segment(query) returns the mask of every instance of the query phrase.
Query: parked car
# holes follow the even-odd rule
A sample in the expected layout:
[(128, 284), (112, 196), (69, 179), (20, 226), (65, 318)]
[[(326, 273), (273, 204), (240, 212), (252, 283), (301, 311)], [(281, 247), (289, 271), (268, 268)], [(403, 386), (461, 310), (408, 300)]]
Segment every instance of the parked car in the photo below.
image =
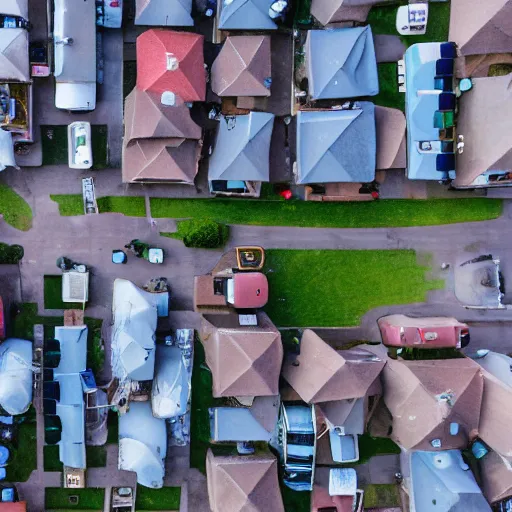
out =
[(53, 46), (54, 50), (54, 74), (56, 82), (55, 97), (56, 108), (73, 111), (90, 111), (96, 108), (96, 79), (97, 75), (96, 62), (96, 9), (95, 0), (85, 0), (78, 2), (74, 0), (54, 0)]
[(121, 28), (122, 24), (123, 6), (123, 0), (96, 0), (96, 21), (97, 25), (107, 28)]
[(311, 491), (313, 487), (315, 465), (316, 443), (316, 422), (314, 405), (300, 405), (282, 403), (278, 427), (280, 448), (282, 456), (281, 461), (284, 467), (283, 480), (288, 487), (296, 491)]
[(378, 323), (384, 345), (394, 347), (433, 348), (464, 348), (469, 344), (470, 338), (469, 329), (467, 325), (458, 321), (457, 319), (449, 317), (437, 317), (413, 318), (400, 314), (386, 316), (379, 319)]
[(89, 122), (75, 122), (68, 125), (68, 167), (74, 169), (88, 169), (92, 167), (93, 163), (91, 136), (91, 126)]

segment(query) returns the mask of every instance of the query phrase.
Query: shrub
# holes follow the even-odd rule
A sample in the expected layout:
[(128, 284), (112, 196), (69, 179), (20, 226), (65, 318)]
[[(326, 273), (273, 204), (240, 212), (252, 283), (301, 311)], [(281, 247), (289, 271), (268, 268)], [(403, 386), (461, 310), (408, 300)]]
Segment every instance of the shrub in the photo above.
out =
[(22, 246), (18, 245), (9, 245), (5, 243), (0, 243), (0, 264), (16, 264), (22, 259), (24, 254), (24, 250)]
[(181, 239), (186, 247), (195, 248), (216, 248), (223, 247), (229, 238), (229, 227), (225, 225), (209, 219), (191, 219), (178, 222), (178, 228), (177, 232), (170, 235), (174, 238)]

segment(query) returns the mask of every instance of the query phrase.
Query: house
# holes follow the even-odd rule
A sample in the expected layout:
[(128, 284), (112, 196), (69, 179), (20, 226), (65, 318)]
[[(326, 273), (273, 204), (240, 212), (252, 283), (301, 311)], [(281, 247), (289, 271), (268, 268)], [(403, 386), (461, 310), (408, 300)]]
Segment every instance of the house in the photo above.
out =
[(25, 501), (22, 501), (18, 502), (10, 502), (0, 503), (0, 512), (26, 512), (27, 510), (27, 502)]
[(274, 122), (274, 114), (259, 112), (251, 112), (247, 115), (225, 116), (221, 115), (214, 149), (209, 161), (208, 178), (211, 192), (217, 195), (230, 195), (259, 197), (262, 182), (268, 182), (270, 175), (270, 146)]
[(114, 282), (113, 299), (113, 306), (112, 349), (111, 360), (113, 375), (121, 381), (127, 379), (141, 381), (152, 380), (154, 376), (155, 356), (155, 332), (157, 324), (157, 307), (151, 294), (142, 290), (129, 281), (117, 278)]
[(311, 14), (321, 25), (326, 25), (351, 21), (364, 23), (373, 5), (383, 3), (378, 0), (312, 0), (311, 7)]
[(493, 451), (490, 451), (479, 460), (479, 465), (482, 482), (482, 486), (483, 494), (491, 505), (498, 507), (501, 502), (504, 505), (502, 510), (506, 510), (505, 503), (512, 501), (512, 469), (509, 462), (497, 453)]
[(318, 456), (322, 458), (322, 464), (353, 462), (359, 460), (358, 436), (364, 433), (367, 420), (368, 397), (380, 395), (381, 389), (378, 377), (386, 363), (372, 352), (358, 347), (345, 350), (335, 350), (310, 329), (304, 331), (300, 344), (300, 355), (289, 355), (285, 360), (282, 372), (283, 377), (298, 394), (304, 402), (316, 404), (316, 421), (319, 431), (328, 431), (329, 435), (322, 436), (323, 441), (318, 443)]
[(454, 132), (456, 100), (455, 85), (453, 80), (455, 49), (453, 43), (418, 43), (409, 47), (405, 53), (404, 59), (406, 72), (405, 82), (406, 86), (405, 98), (407, 129), (407, 177), (413, 180), (443, 180), (455, 178), (455, 155)]
[(123, 143), (123, 155), (122, 174), (123, 182), (162, 182), (192, 184), (197, 173), (201, 150), (202, 129), (191, 119), (189, 108), (182, 102), (169, 101), (167, 96), (145, 91), (135, 88), (127, 97), (125, 103), (125, 133)]
[(206, 73), (204, 69), (203, 43), (204, 39), (202, 35), (189, 32), (180, 32), (162, 29), (150, 29), (139, 36), (136, 43), (137, 61), (137, 78), (136, 87), (140, 90), (159, 94), (170, 93), (180, 100), (185, 102), (204, 101), (206, 92)]
[(137, 473), (137, 483), (146, 487), (158, 489), (162, 487), (165, 473), (165, 460), (167, 449), (167, 440), (166, 423), (164, 419), (155, 418), (152, 413), (151, 404), (148, 400), (143, 402), (132, 402), (127, 413), (119, 416), (119, 455), (118, 466), (120, 470), (131, 471)]
[(410, 454), (410, 491), (411, 511), (420, 512), (491, 512), (491, 508), (484, 497), (468, 465), (464, 462), (461, 452), (457, 450), (445, 450), (438, 452), (415, 451)]
[(512, 419), (512, 412), (510, 406), (512, 395), (512, 374), (511, 370), (512, 358), (504, 354), (486, 351), (484, 357), (478, 357), (474, 360), (483, 370), (484, 389), (483, 394), (479, 428), (479, 437), (491, 448), (512, 463), (512, 436), (510, 432), (510, 423)]
[(308, 31), (305, 47), (305, 63), (307, 74), (309, 96), (312, 100), (350, 98), (378, 95), (379, 87), (373, 38), (371, 29), (368, 25), (364, 27), (340, 28), (325, 30), (312, 30)]
[(2, 14), (13, 16), (18, 16), (28, 20), (28, 0), (4, 0), (2, 7)]
[[(84, 324), (74, 326), (61, 326), (55, 327), (55, 334), (56, 346), (51, 342), (46, 343), (44, 354), (45, 367), (50, 369), (52, 379), (45, 382), (44, 389), (52, 392), (45, 391), (44, 398), (45, 425), (60, 424), (60, 434), (57, 442), (59, 446), (59, 459), (64, 466), (66, 475), (86, 468), (85, 429), (85, 409), (84, 394), (89, 388), (82, 375), (87, 369), (87, 348), (88, 328)], [(80, 486), (84, 486), (84, 482), (80, 482)], [(69, 477), (65, 477), (66, 483)]]
[(228, 36), (211, 68), (211, 87), (213, 92), (219, 96), (270, 96), (271, 76), (271, 38), (267, 35), (246, 35), (242, 36)]
[[(512, 185), (512, 143), (509, 137), (503, 137), (503, 133), (512, 133), (512, 73), (504, 76), (477, 78), (472, 80), (473, 86), (471, 90), (462, 94), (459, 100), (459, 110), (457, 122), (457, 135), (463, 139), (463, 151), (456, 155), (456, 175), (452, 185), (457, 188), (473, 188), (507, 186)], [(512, 53), (512, 36), (510, 49)]]
[(375, 179), (376, 157), (376, 135), (374, 105), (369, 102), (358, 102), (354, 108), (349, 110), (309, 111), (299, 111), (297, 115), (297, 147), (296, 180), (297, 184), (352, 183), (366, 183), (371, 182)]
[(383, 399), (392, 416), (392, 427), (391, 438), (404, 449), (411, 450), (435, 451), (467, 448), (471, 433), (478, 432), (484, 384), (482, 373), (479, 366), (470, 359), (462, 359), (411, 361), (389, 359), (381, 374), (383, 389)]
[(277, 26), (269, 15), (269, 10), (272, 4), (276, 0), (234, 0), (227, 2), (223, 0), (217, 0), (218, 7), (217, 20), (219, 30), (276, 30)]
[(136, 0), (135, 25), (158, 26), (193, 26), (194, 22), (191, 15), (192, 9), (192, 0)]
[(32, 402), (33, 386), (32, 352), (33, 350), (32, 343), (26, 340), (11, 338), (0, 343), (0, 406), (8, 415), (17, 415), (25, 413), (29, 408)]
[(452, 0), (451, 5), (449, 36), (449, 40), (455, 42), (461, 55), (465, 56), (501, 53), (512, 53), (512, 32), (510, 28), (510, 20), (512, 16), (512, 0), (495, 0), (483, 3), (470, 0)]
[(278, 482), (277, 459), (270, 453), (264, 453), (256, 455), (240, 456), (216, 456), (209, 448), (206, 459), (206, 467), (209, 501), (212, 512), (241, 512), (249, 510), (256, 512), (285, 512)]
[(209, 409), (210, 417), (210, 424), (211, 440), (214, 442), (247, 442), (262, 441), (269, 442), (273, 434), (278, 418), (280, 402), (279, 396), (256, 396), (249, 407), (217, 407)]
[(280, 333), (265, 313), (260, 312), (256, 314), (257, 325), (240, 326), (237, 315), (210, 315), (202, 318), (200, 337), (205, 351), (206, 361), (212, 373), (214, 397), (241, 397), (276, 396), (279, 392), (278, 384), (283, 355), (283, 350)]
[(364, 492), (357, 488), (357, 476), (355, 468), (334, 468), (318, 467), (315, 473), (315, 481), (311, 498), (311, 512), (322, 512), (329, 509), (333, 512), (362, 512)]
[(292, 355), (288, 356), (284, 363), (282, 373), (284, 378), (306, 403), (313, 403), (328, 402), (365, 397), (378, 377), (386, 363), (373, 353), (360, 347), (344, 350), (335, 350), (319, 337), (314, 331), (307, 329), (303, 334), (300, 344), (300, 354), (296, 356)]
[[(19, 28), (0, 28), (0, 94), (2, 98), (2, 106), (0, 106), (0, 128), (10, 134), (14, 142), (33, 142), (32, 125), (32, 85), (29, 60), (29, 38), (27, 30)], [(9, 154), (3, 155), (7, 148), (2, 153), (0, 166), (8, 164), (14, 166)], [(7, 135), (2, 135), (2, 146), (8, 145)]]

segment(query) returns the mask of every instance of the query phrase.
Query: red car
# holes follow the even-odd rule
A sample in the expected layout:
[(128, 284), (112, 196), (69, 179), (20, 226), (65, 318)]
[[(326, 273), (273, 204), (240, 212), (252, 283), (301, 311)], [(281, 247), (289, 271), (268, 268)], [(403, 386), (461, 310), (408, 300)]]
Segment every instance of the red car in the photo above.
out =
[(382, 337), (382, 341), (385, 346), (396, 347), (431, 348), (464, 348), (469, 344), (470, 338), (469, 329), (467, 325), (458, 321), (457, 319), (449, 317), (437, 317), (413, 318), (399, 314), (379, 318), (378, 323)]

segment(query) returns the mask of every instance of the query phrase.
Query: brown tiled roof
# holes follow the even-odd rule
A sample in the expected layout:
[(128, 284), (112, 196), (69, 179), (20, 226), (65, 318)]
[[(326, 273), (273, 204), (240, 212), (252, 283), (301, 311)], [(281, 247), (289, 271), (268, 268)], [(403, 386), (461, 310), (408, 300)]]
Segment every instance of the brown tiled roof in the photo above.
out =
[(300, 346), (300, 356), (288, 356), (283, 367), (283, 375), (286, 380), (299, 394), (304, 401), (312, 403), (363, 397), (380, 373), (386, 363), (369, 351), (359, 348), (337, 351), (331, 347), (309, 328), (303, 334)]
[(451, 6), (449, 40), (456, 43), (461, 55), (480, 55), (494, 53), (512, 53), (512, 0), (488, 0), (484, 1), (464, 0), (451, 0)]
[(366, 21), (369, 12), (373, 4), (382, 3), (380, 0), (312, 0), (311, 9), (311, 13), (322, 25), (347, 21), (357, 21), (362, 22)]
[(502, 500), (512, 496), (512, 470), (508, 469), (507, 465), (501, 456), (492, 450), (480, 460), (480, 465), (482, 480), (482, 490), (484, 495), (491, 504)]
[(233, 325), (231, 316), (222, 315), (203, 317), (201, 325), (201, 340), (205, 349), (206, 361), (212, 372), (214, 397), (245, 396), (262, 396), (277, 395), (279, 391), (278, 384), (283, 354), (280, 333), (265, 313), (258, 313), (257, 317), (258, 321), (258, 326), (237, 326)]
[(218, 56), (212, 65), (211, 76), (213, 92), (220, 96), (270, 96), (270, 89), (265, 83), (271, 76), (270, 36), (257, 35), (251, 36), (231, 36), (227, 38)]
[(211, 511), (216, 512), (284, 512), (284, 508), (278, 482), (277, 467), (277, 459), (271, 453), (258, 455), (240, 456), (215, 456), (210, 448), (207, 454), (206, 464), (208, 491)]
[(504, 133), (512, 133), (512, 73), (504, 76), (480, 78), (473, 79), (473, 86), (472, 90), (462, 95), (459, 101), (457, 133), (464, 136), (464, 152), (457, 155), (455, 186), (469, 186), (480, 175), (489, 170), (512, 171), (512, 138), (503, 136)]
[(376, 140), (376, 169), (405, 169), (406, 165), (406, 140), (405, 136), (406, 122), (403, 112), (397, 109), (379, 106), (375, 106)]
[[(389, 359), (382, 373), (383, 389), (383, 397), (386, 405), (393, 417), (392, 432), (391, 437), (405, 449), (426, 450), (435, 450), (431, 444), (432, 439), (441, 439), (441, 450), (459, 449), (467, 446), (470, 432), (478, 429), (483, 390), (483, 377), (479, 366), (470, 359), (411, 361)], [(457, 435), (450, 435), (450, 423), (458, 423), (459, 431)]]

